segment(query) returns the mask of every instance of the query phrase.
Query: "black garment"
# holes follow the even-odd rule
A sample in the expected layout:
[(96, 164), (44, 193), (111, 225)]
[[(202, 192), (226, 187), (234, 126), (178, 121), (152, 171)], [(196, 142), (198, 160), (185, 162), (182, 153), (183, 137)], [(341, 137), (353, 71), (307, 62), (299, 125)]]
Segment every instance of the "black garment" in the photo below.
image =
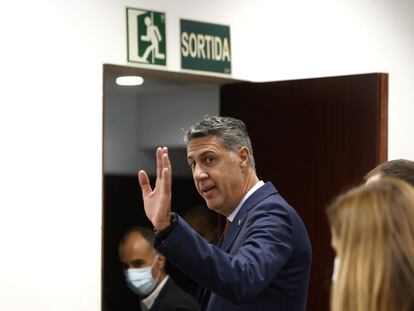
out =
[(177, 286), (171, 278), (169, 278), (164, 286), (161, 290), (152, 307), (149, 311), (199, 311), (200, 307), (194, 298), (179, 287)]

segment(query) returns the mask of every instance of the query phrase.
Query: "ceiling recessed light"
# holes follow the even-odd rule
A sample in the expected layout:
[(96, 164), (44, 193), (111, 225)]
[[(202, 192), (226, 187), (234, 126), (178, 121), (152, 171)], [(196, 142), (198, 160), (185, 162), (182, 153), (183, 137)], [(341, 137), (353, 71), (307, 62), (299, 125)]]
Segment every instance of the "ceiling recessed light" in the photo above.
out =
[(135, 86), (143, 84), (143, 78), (139, 76), (122, 76), (117, 78), (116, 77), (116, 82), (118, 85), (127, 86)]

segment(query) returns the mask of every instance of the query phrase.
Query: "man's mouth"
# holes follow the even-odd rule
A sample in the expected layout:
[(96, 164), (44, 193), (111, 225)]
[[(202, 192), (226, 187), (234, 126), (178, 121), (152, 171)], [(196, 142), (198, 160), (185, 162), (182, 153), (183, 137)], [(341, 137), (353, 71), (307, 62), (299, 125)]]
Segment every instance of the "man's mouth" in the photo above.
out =
[(207, 195), (213, 190), (217, 187), (213, 186), (207, 186), (209, 187), (205, 187), (201, 188), (201, 193), (202, 191), (203, 196), (206, 195)]

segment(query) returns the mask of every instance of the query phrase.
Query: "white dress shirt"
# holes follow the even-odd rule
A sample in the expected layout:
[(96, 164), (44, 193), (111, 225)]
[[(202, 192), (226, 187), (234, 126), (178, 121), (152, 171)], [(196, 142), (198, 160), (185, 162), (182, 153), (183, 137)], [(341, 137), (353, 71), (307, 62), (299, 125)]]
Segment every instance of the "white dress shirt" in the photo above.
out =
[(149, 311), (153, 305), (160, 292), (164, 286), (167, 281), (169, 277), (168, 274), (161, 283), (155, 288), (151, 294), (141, 301), (141, 306), (142, 310), (147, 311)]
[(234, 210), (233, 211), (227, 218), (230, 222), (232, 222), (236, 216), (243, 204), (254, 192), (262, 186), (264, 185), (264, 182), (261, 180), (255, 184), (245, 195)]

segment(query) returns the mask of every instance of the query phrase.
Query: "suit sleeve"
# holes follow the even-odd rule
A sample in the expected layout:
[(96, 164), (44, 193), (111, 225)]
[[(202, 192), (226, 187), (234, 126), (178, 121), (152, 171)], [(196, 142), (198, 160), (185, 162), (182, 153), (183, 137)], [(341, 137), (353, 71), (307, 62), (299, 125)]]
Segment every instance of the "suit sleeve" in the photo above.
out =
[(267, 202), (249, 211), (240, 229), (232, 247), (228, 253), (207, 242), (191, 228), (182, 218), (178, 216), (178, 222), (175, 228), (165, 240), (156, 240), (154, 245), (157, 250), (163, 254), (176, 266), (196, 281), (222, 297), (238, 304), (248, 302), (256, 297), (271, 281), (277, 275), (287, 262), (292, 251), (292, 222), (289, 214), (285, 208), (273, 202)]

